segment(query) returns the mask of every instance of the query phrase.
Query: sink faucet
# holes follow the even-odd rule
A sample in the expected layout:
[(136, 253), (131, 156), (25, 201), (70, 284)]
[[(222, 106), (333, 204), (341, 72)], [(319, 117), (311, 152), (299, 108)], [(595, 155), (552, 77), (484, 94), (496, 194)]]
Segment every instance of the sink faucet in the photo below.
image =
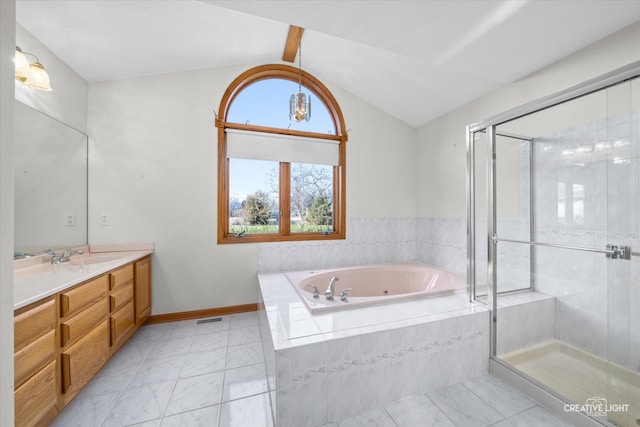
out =
[(335, 276), (333, 277), (332, 277), (328, 287), (326, 291), (325, 292), (325, 296), (327, 300), (331, 301), (333, 300), (334, 292), (334, 285), (339, 279), (339, 278)]
[(52, 256), (51, 264), (58, 264), (69, 261), (71, 255), (76, 254), (81, 254), (84, 252), (81, 250), (65, 250), (59, 254), (57, 254), (53, 251), (47, 248), (44, 253)]

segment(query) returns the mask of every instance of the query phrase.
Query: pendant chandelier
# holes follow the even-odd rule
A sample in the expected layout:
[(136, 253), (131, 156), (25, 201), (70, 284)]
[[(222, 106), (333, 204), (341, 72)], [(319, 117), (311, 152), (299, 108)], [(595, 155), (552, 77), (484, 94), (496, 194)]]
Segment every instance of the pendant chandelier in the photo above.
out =
[(311, 117), (311, 103), (310, 96), (302, 91), (302, 87), (301, 83), (302, 79), (301, 58), (301, 44), (300, 42), (298, 55), (299, 59), (299, 88), (298, 92), (291, 95), (290, 100), (290, 110), (289, 115), (290, 119), (299, 122), (304, 121), (308, 122)]

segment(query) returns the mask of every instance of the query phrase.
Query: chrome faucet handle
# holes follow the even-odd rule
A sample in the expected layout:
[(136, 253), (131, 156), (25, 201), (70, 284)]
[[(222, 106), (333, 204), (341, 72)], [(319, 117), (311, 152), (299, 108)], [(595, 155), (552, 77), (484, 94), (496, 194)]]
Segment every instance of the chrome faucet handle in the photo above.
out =
[(314, 285), (310, 283), (305, 286), (307, 286), (313, 288), (313, 298), (318, 299), (319, 297), (319, 292), (318, 288)]
[(63, 259), (64, 254), (59, 255), (54, 252), (54, 251), (50, 249), (45, 249), (47, 250), (43, 251), (43, 254), (48, 255), (52, 257), (51, 262), (51, 264), (60, 264), (62, 257)]
[(348, 302), (347, 296), (347, 292), (353, 290), (353, 288), (346, 288), (342, 290), (341, 295), (341, 301), (346, 302)]
[(339, 281), (338, 277), (335, 276), (331, 278), (331, 279), (327, 289), (326, 288), (325, 295), (326, 299), (330, 301), (333, 301), (334, 297), (334, 288), (335, 282)]

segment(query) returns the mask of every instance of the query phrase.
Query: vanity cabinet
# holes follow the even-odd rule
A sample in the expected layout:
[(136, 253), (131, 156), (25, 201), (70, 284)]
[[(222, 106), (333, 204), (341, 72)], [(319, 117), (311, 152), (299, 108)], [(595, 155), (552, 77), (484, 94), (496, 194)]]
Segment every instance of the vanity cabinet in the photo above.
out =
[(57, 293), (38, 302), (16, 310), (14, 314), (15, 406), (15, 426), (47, 425), (74, 397), (92, 378), (118, 349), (125, 343), (151, 313), (151, 290), (150, 255)]
[(20, 309), (14, 313), (14, 376), (15, 426), (32, 426), (41, 421), (46, 424), (58, 413), (56, 378), (56, 321), (55, 300), (52, 296), (44, 300)]

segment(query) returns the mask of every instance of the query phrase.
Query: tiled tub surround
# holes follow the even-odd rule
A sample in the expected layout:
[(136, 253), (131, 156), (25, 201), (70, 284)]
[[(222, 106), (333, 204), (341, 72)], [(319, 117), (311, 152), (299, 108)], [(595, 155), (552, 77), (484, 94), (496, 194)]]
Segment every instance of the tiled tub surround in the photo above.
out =
[(260, 273), (259, 277), (260, 287), (260, 326), (270, 388), (275, 391), (275, 405), (274, 412), (278, 426), (314, 426), (379, 407), (389, 402), (459, 382), (488, 372), (489, 332), (489, 313), (481, 303), (469, 303), (465, 292), (448, 295), (322, 314), (311, 315), (283, 273)]
[(346, 240), (293, 242), (262, 243), (258, 245), (258, 272), (264, 272), (308, 270), (411, 261), (415, 260), (433, 265), (443, 269), (466, 274), (466, 218), (347, 218), (347, 236)]

